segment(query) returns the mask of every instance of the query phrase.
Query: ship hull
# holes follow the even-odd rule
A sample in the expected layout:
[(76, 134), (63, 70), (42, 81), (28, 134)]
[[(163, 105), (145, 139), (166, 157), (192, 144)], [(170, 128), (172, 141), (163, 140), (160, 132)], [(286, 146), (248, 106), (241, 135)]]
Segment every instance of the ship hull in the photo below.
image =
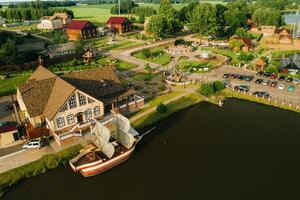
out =
[(106, 171), (115, 166), (127, 160), (133, 153), (135, 149), (136, 143), (132, 148), (117, 156), (104, 162), (100, 161), (97, 161), (84, 164), (76, 167), (70, 162), (69, 163), (74, 172), (79, 172), (85, 177), (89, 177), (94, 176)]
[(95, 166), (85, 168), (80, 170), (80, 173), (85, 177), (89, 177), (94, 176), (100, 174), (121, 163), (129, 159), (129, 157), (133, 154), (135, 147), (133, 147), (133, 148), (122, 154), (106, 162), (94, 165)]

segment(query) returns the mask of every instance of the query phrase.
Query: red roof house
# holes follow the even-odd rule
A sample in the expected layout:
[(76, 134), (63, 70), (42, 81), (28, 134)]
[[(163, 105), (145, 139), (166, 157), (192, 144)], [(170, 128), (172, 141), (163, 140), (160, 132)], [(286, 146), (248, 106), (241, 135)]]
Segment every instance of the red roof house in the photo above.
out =
[(113, 31), (111, 32), (122, 34), (122, 33), (132, 31), (132, 23), (128, 18), (124, 17), (110, 17), (106, 23), (106, 24), (110, 31)]
[(66, 33), (69, 40), (76, 40), (83, 39), (92, 38), (96, 36), (96, 27), (88, 21), (86, 20), (73, 20), (66, 28)]

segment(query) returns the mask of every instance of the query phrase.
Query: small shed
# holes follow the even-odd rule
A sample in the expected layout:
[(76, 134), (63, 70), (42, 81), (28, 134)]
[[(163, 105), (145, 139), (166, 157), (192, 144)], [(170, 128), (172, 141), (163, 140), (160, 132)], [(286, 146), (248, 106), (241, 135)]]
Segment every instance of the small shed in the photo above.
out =
[(6, 146), (11, 144), (16, 141), (20, 139), (17, 126), (16, 123), (12, 122), (10, 123), (6, 123), (0, 126), (0, 146)]

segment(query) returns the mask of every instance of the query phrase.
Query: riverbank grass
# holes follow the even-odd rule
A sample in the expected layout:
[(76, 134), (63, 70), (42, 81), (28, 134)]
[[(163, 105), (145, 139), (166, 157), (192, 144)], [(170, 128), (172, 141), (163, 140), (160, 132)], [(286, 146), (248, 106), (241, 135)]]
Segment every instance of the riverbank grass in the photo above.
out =
[(197, 94), (191, 94), (180, 98), (179, 99), (169, 103), (170, 104), (166, 104), (167, 108), (168, 108), (166, 112), (164, 113), (162, 113), (156, 110), (152, 113), (136, 120), (132, 123), (135, 128), (142, 128), (148, 125), (150, 125), (158, 121), (171, 115), (176, 112), (196, 104), (203, 100), (203, 97)]
[(39, 174), (45, 173), (47, 171), (51, 169), (53, 169), (60, 165), (66, 165), (70, 159), (77, 155), (82, 147), (81, 145), (78, 145), (71, 147), (61, 151), (55, 154), (51, 154), (43, 156), (42, 158), (38, 160), (22, 166), (8, 171), (1, 174), (0, 175), (0, 197), (12, 186), (18, 183), (26, 178), (33, 177)]
[(221, 94), (222, 95), (228, 98), (234, 98), (238, 99), (247, 100), (253, 102), (254, 102), (271, 106), (287, 110), (292, 111), (299, 113), (300, 113), (300, 109), (296, 109), (295, 107), (291, 107), (288, 105), (283, 105), (279, 103), (271, 102), (273, 101), (268, 101), (268, 99), (263, 99), (258, 97), (250, 96), (247, 94), (240, 93), (235, 91), (232, 91), (228, 89), (226, 89), (222, 91)]

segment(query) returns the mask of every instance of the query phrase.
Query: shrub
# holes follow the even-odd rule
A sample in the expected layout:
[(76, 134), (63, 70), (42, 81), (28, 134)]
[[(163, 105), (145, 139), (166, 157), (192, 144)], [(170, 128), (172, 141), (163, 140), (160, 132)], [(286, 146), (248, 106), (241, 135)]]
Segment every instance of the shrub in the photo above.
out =
[(157, 106), (157, 111), (160, 113), (167, 113), (168, 112), (168, 108), (165, 104), (161, 103)]
[(199, 93), (205, 96), (210, 96), (214, 94), (214, 88), (212, 84), (210, 83), (205, 83), (201, 84), (199, 89)]
[(184, 45), (185, 44), (185, 40), (181, 39), (178, 39), (174, 41), (174, 45), (176, 46), (177, 45)]
[(279, 71), (278, 68), (274, 67), (267, 67), (265, 70), (265, 72), (276, 73), (276, 74), (280, 72)]
[(220, 81), (215, 81), (213, 84), (214, 93), (215, 92), (222, 91), (225, 87), (224, 83)]
[(150, 58), (151, 57), (151, 53), (150, 49), (142, 49), (141, 51), (141, 55), (146, 58)]

